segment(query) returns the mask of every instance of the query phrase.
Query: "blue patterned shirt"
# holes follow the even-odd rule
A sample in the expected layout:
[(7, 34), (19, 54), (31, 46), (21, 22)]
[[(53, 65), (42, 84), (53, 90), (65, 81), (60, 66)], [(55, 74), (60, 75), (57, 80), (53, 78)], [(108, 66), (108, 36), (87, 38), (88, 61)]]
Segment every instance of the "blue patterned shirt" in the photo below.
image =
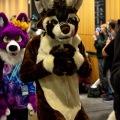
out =
[(29, 101), (29, 93), (35, 93), (35, 87), (33, 83), (34, 82), (24, 83), (20, 80), (19, 73), (19, 72), (21, 65), (21, 63), (18, 64), (14, 66), (10, 65), (9, 65), (5, 63), (4, 65), (3, 72), (4, 89), (5, 96), (8, 104), (11, 110), (12, 109), (21, 109), (26, 108)]

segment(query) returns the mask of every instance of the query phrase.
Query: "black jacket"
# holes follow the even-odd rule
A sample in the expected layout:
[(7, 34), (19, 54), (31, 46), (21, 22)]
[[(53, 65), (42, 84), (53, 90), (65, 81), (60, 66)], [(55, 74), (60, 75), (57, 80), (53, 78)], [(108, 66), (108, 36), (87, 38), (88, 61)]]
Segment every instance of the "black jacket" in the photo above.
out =
[(120, 30), (119, 30), (115, 39), (114, 46), (114, 57), (112, 66), (111, 75), (111, 82), (112, 86), (115, 91), (116, 92), (120, 94)]
[(97, 36), (97, 40), (95, 41), (94, 46), (96, 49), (97, 53), (96, 54), (98, 58), (103, 58), (102, 51), (102, 50), (106, 43), (106, 41), (108, 37), (109, 36), (102, 34), (104, 35), (101, 34)]

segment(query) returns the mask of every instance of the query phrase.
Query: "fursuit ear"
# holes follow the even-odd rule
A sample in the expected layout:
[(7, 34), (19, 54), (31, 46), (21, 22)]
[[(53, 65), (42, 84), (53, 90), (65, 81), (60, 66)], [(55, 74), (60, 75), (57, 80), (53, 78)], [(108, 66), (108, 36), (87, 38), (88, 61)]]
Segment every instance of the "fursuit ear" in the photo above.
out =
[(43, 11), (47, 11), (49, 9), (53, 7), (54, 1), (55, 0), (34, 0), (35, 2), (36, 10), (37, 8), (38, 13), (42, 13)]
[(33, 0), (35, 1), (35, 5), (38, 12), (38, 13), (42, 13), (43, 11), (47, 11), (47, 10), (52, 8), (55, 2), (62, 2), (60, 1), (64, 2), (62, 1), (66, 2), (67, 7), (68, 6), (70, 6), (76, 10), (76, 13), (78, 11), (83, 1), (84, 0)]
[(0, 12), (0, 27), (7, 26), (8, 24), (8, 19), (4, 13), (2, 12)]
[(75, 2), (74, 6), (71, 6), (74, 8), (78, 11), (80, 7), (82, 4), (83, 0), (76, 0), (76, 4)]
[(38, 13), (42, 13), (44, 10), (43, 6), (40, 0), (34, 0), (36, 8), (38, 12)]
[(20, 13), (17, 18), (17, 20), (18, 20), (22, 22), (27, 22), (28, 24), (28, 18), (26, 14), (24, 13)]
[(38, 22), (37, 23), (37, 28), (41, 29), (45, 29), (43, 27), (43, 21), (45, 18), (46, 17), (44, 12), (40, 13), (43, 15), (40, 16), (42, 16)]
[(72, 6), (72, 9), (73, 7), (76, 11), (77, 12), (82, 4), (83, 0), (66, 0), (67, 7), (68, 6)]

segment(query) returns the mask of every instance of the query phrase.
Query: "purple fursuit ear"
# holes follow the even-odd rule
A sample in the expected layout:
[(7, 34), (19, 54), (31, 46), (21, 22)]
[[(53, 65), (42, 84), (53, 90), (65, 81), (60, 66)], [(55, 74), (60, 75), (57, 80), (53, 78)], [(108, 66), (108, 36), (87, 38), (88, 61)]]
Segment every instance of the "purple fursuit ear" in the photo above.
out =
[(26, 14), (24, 13), (20, 13), (17, 18), (17, 20), (24, 21), (22, 22), (27, 22), (28, 24), (28, 18)]
[(2, 12), (0, 12), (0, 27), (7, 26), (8, 24), (8, 19), (4, 13)]

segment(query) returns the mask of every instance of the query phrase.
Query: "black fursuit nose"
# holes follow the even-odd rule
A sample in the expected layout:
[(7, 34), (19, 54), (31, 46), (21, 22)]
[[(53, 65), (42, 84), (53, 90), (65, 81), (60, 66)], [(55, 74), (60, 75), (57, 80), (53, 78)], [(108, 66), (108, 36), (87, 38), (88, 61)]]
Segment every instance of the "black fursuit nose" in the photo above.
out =
[(17, 46), (15, 45), (11, 45), (10, 47), (9, 45), (9, 50), (12, 51), (17, 51)]
[(64, 24), (60, 26), (61, 30), (64, 34), (68, 34), (70, 30), (70, 26), (65, 24)]

